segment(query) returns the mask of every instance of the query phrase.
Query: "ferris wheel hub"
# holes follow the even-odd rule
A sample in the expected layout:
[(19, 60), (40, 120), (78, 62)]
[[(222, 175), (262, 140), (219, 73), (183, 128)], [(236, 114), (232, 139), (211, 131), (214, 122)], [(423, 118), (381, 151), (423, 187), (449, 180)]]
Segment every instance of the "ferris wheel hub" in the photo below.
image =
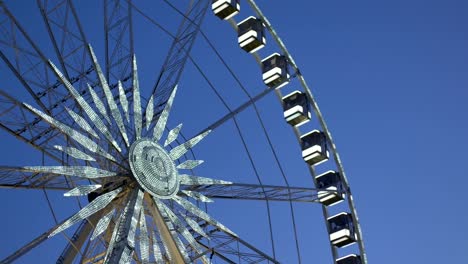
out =
[(171, 158), (168, 153), (163, 147), (153, 140), (148, 138), (143, 138), (136, 141), (131, 145), (129, 153), (129, 159), (130, 167), (134, 177), (141, 187), (152, 195), (162, 199), (168, 199), (174, 196), (179, 191), (179, 179), (175, 163)]

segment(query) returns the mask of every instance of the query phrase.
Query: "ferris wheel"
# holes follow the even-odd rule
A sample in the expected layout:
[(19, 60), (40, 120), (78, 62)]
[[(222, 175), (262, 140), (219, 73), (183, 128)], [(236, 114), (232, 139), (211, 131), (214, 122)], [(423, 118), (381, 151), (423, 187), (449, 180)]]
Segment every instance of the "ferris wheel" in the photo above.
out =
[[(34, 192), (45, 198), (45, 207), (53, 217), (47, 228), (0, 259), (2, 263), (14, 263), (54, 240), (63, 246), (46, 252), (59, 252), (52, 261), (58, 263), (312, 263), (319, 258), (338, 264), (366, 264), (367, 260), (359, 221), (351, 190), (338, 152), (326, 123), (301, 71), (271, 23), (253, 0), (228, 0), (154, 1), (108, 0), (85, 3), (68, 0), (38, 0), (26, 8), (13, 1), (0, 1), (0, 53), (9, 88), (0, 88), (0, 128), (35, 150), (32, 161), (19, 153), (16, 164), (0, 164), (0, 187), (24, 194)], [(202, 26), (204, 19), (216, 32), (214, 39)], [(9, 214), (10, 219), (35, 218), (34, 213), (21, 215)], [(5, 244), (11, 238), (3, 236), (0, 243)], [(3, 226), (13, 230), (21, 227)], [(15, 141), (10, 135), (4, 140)]]

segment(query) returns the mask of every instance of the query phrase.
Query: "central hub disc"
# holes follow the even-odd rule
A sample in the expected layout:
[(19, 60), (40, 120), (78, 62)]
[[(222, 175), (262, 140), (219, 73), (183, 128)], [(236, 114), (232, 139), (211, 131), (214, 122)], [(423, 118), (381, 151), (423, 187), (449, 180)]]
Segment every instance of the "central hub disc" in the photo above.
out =
[(131, 170), (135, 178), (141, 187), (152, 195), (162, 199), (170, 198), (178, 192), (179, 186), (178, 174), (174, 163), (165, 149), (156, 142), (147, 138), (143, 138), (134, 142), (130, 148), (129, 155), (129, 161)]

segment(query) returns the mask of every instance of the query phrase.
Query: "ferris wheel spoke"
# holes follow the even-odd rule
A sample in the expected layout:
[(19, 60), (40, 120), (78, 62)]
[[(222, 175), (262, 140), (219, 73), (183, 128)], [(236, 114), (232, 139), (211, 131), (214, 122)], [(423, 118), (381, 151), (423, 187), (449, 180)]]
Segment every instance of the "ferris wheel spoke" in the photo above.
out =
[[(0, 35), (0, 42), (7, 43), (0, 52), (1, 57), (6, 64), (43, 111), (50, 112), (51, 100), (44, 102), (40, 99), (47, 100), (46, 98), (37, 96), (36, 93), (47, 91), (49, 86), (53, 84), (47, 80), (51, 72), (49, 71), (42, 72), (41, 68), (46, 62), (44, 59), (45, 57), (13, 15), (6, 6), (6, 5), (2, 0), (0, 3), (0, 20), (5, 27), (10, 27), (11, 32), (3, 32)], [(38, 76), (41, 80), (37, 81)]]
[(56, 0), (39, 0), (37, 3), (44, 21), (52, 44), (53, 44), (55, 52), (62, 68), (62, 70), (67, 79), (85, 78), (91, 83), (92, 81), (89, 75), (94, 69), (89, 68), (90, 62), (90, 58), (86, 48), (87, 40), (78, 17), (74, 6), (71, 0), (62, 1)]
[(117, 81), (122, 81), (125, 86), (130, 86), (132, 83), (132, 56), (134, 55), (133, 34), (133, 21), (132, 8), (130, 2), (118, 0), (104, 0), (104, 23), (105, 55), (106, 60), (105, 75), (109, 83), (117, 83)]
[(182, 124), (179, 124), (179, 125), (172, 129), (168, 132), (168, 135), (164, 143), (164, 147), (166, 147), (176, 140), (179, 134), (182, 127)]
[(87, 195), (96, 190), (102, 187), (102, 185), (100, 184), (96, 184), (92, 185), (81, 185), (76, 187), (69, 191), (65, 193), (64, 194), (65, 197), (76, 196), (82, 196)]
[(196, 186), (203, 185), (228, 185), (233, 183), (231, 182), (220, 180), (209, 178), (195, 176), (183, 174), (181, 174), (180, 176), (179, 174), (180, 180), (180, 184), (185, 185), (191, 186), (192, 185)]
[(234, 236), (238, 236), (235, 233), (225, 226), (206, 213), (206, 212), (202, 210), (190, 202), (186, 200), (179, 197), (175, 197), (174, 200), (183, 208), (191, 213), (222, 230), (225, 232), (230, 234)]
[[(42, 111), (57, 118), (64, 120), (71, 120), (69, 116), (58, 108), (58, 106), (66, 106), (72, 109), (76, 109), (76, 104), (61, 83), (57, 83), (52, 70), (49, 66), (43, 53), (11, 13), (3, 2), (1, 1), (0, 16), (4, 30), (0, 36), (0, 41), (4, 44), (0, 53), (0, 57), (35, 101)], [(80, 84), (79, 80), (86, 78), (89, 82), (93, 82), (88, 76), (93, 70), (88, 68), (85, 56), (80, 51), (86, 52), (79, 46), (85, 44), (83, 35), (73, 7), (70, 1), (64, 4), (53, 1), (38, 1), (39, 6), (55, 48), (62, 67), (67, 77)], [(50, 126), (44, 126), (43, 121), (39, 122), (33, 119), (24, 119), (21, 126), (17, 124), (17, 128), (9, 132), (18, 133), (17, 137), (26, 139), (25, 131), (33, 132), (30, 136), (32, 140), (30, 144), (41, 145), (51, 141), (64, 140), (57, 137), (61, 133), (54, 133)], [(2, 116), (0, 123), (4, 129), (12, 129), (12, 115)], [(61, 39), (66, 45), (58, 47), (54, 39)], [(72, 14), (69, 16), (60, 16), (64, 13)], [(79, 86), (80, 93), (85, 89)], [(39, 138), (41, 142), (36, 142)]]
[(136, 57), (137, 56), (133, 55), (132, 63), (133, 67), (132, 69), (133, 77), (133, 111), (134, 121), (135, 135), (137, 140), (141, 138), (142, 126), (142, 113), (141, 102), (140, 91), (137, 66)]
[[(177, 232), (182, 235), (189, 244), (189, 245), (198, 255), (201, 251), (200, 247), (195, 239), (192, 234), (186, 227), (186, 225), (176, 216), (177, 215), (163, 203), (162, 202), (158, 202), (158, 207), (162, 209), (168, 217), (169, 219), (175, 227)], [(200, 256), (201, 260), (202, 258), (203, 263), (208, 264), (209, 262), (205, 255)], [(196, 259), (191, 259), (191, 263), (192, 262)]]
[(205, 251), (200, 254), (195, 256), (195, 258), (201, 256), (201, 255), (212, 254), (229, 263), (263, 263), (263, 261), (270, 263), (280, 263), (270, 256), (241, 238), (223, 230), (205, 221), (204, 221), (199, 225), (205, 228), (207, 235), (211, 238), (208, 240), (202, 236), (196, 237), (198, 243), (204, 247)]
[(77, 159), (82, 160), (91, 161), (95, 161), (97, 160), (93, 157), (87, 154), (76, 148), (72, 147), (68, 147), (57, 145), (55, 145), (54, 148), (61, 151), (70, 156)]
[(18, 139), (42, 152), (51, 158), (57, 161), (61, 161), (60, 154), (56, 151), (52, 151), (44, 146), (48, 143), (57, 144), (67, 144), (63, 137), (42, 137), (43, 133), (58, 135), (56, 134), (61, 134), (60, 130), (50, 125), (42, 119), (37, 120), (34, 113), (15, 98), (4, 91), (0, 89), (0, 128), (7, 132)]
[(171, 222), (167, 220), (168, 218), (164, 210), (158, 206), (158, 200), (146, 195), (145, 200), (148, 206), (148, 208), (152, 216), (153, 221), (156, 226), (163, 243), (162, 243), (164, 247), (167, 254), (168, 258), (176, 263), (189, 263), (190, 261), (187, 253), (186, 248), (180, 239), (175, 231), (173, 226)]
[(39, 189), (54, 190), (67, 191), (72, 189), (74, 185), (79, 184), (77, 183), (90, 184), (86, 179), (73, 176), (66, 176), (59, 175), (52, 173), (34, 172), (26, 171), (22, 168), (14, 167), (0, 166), (0, 188), (19, 189)]
[(194, 137), (186, 142), (171, 149), (169, 155), (172, 159), (172, 160), (176, 160), (183, 156), (187, 151), (191, 149), (205, 137), (212, 131), (208, 130)]
[(331, 191), (312, 188), (297, 187), (279, 186), (253, 184), (233, 183), (228, 185), (201, 185), (188, 187), (184, 192), (190, 191), (198, 193), (208, 198), (215, 199), (251, 200), (285, 201), (298, 202), (306, 202), (319, 203), (319, 191), (324, 195), (330, 193), (334, 193)]
[(129, 105), (127, 97), (121, 81), (119, 79), (118, 83), (119, 95), (119, 101), (123, 111), (126, 118), (127, 123), (130, 123), (129, 108), (128, 104)]
[(33, 249), (38, 246), (49, 238), (50, 234), (65, 222), (66, 220), (63, 221), (58, 223), (47, 231), (43, 233), (23, 246), (12, 254), (0, 261), (0, 263), (5, 264), (13, 263), (13, 262)]
[(202, 202), (209, 203), (215, 202), (214, 201), (203, 194), (199, 192), (195, 191), (183, 190), (181, 190), (181, 192), (189, 197), (198, 200)]
[[(155, 104), (157, 107), (156, 112), (160, 111), (159, 107), (163, 108), (175, 86), (178, 83), (194, 42), (197, 36), (209, 5), (209, 1), (198, 0), (194, 2), (187, 14), (182, 13), (183, 17), (178, 29), (177, 33), (171, 45), (153, 89), (152, 94), (155, 95)], [(172, 8), (174, 6), (166, 1)]]
[(198, 134), (200, 134), (206, 131), (215, 129), (231, 119), (246, 109), (250, 106), (258, 101), (271, 92), (275, 90), (275, 89), (274, 89), (269, 88), (265, 89), (261, 92), (248, 100), (240, 105), (240, 106), (230, 111), (222, 117), (217, 120), (210, 125), (200, 131)]
[(114, 214), (115, 214), (115, 208), (101, 218), (99, 220), (96, 226), (90, 239), (91, 240), (93, 240), (100, 235), (106, 230), (110, 223)]
[(107, 152), (95, 142), (89, 138), (71, 127), (64, 124), (60, 122), (48, 115), (27, 104), (23, 103), (24, 105), (37, 115), (50, 124), (58, 129), (64, 134), (69, 136), (91, 152), (96, 153), (112, 161), (116, 161), (114, 157)]
[[(99, 139), (99, 136), (84, 118), (72, 110), (67, 107), (64, 108), (73, 119), (81, 128), (92, 136), (97, 139)], [(92, 91), (92, 89), (89, 90)]]
[(189, 263), (190, 259), (187, 252), (187, 249), (180, 239), (178, 234), (171, 221), (168, 214), (164, 208), (161, 201), (155, 198), (151, 199), (154, 204), (151, 208), (151, 212), (154, 220), (163, 240), (163, 244), (167, 246), (166, 252), (168, 252), (172, 259), (177, 263)]
[(125, 245), (119, 258), (111, 259), (109, 263), (117, 263), (112, 261), (117, 261), (123, 264), (130, 263), (131, 259), (136, 255), (135, 248), (136, 232), (138, 224), (140, 219), (141, 209), (143, 205), (143, 199), (144, 193), (142, 190), (138, 190), (136, 201), (133, 209), (132, 215), (128, 229), (128, 233), (122, 232), (122, 234), (124, 239), (120, 242), (117, 240), (116, 248), (122, 247), (122, 245)]
[(70, 176), (74, 176), (91, 179), (117, 176), (117, 172), (112, 172), (97, 168), (93, 167), (85, 166), (25, 166), (23, 167), (17, 167), (16, 170), (21, 171), (31, 172), (48, 173), (53, 174)]
[[(97, 59), (91, 45), (87, 45), (91, 55), (94, 67), (96, 69), (98, 78), (107, 100), (107, 104), (110, 110), (112, 116), (117, 125), (118, 128), (124, 140), (127, 147), (130, 145), (129, 141), (123, 121), (121, 114), (115, 101), (114, 96), (111, 91), (108, 83), (97, 60)], [(108, 118), (108, 114), (104, 116)], [(111, 124), (110, 120), (107, 121)]]
[(112, 236), (109, 242), (103, 262), (104, 263), (119, 263), (122, 257), (126, 257), (130, 256), (132, 252), (127, 252), (130, 250), (127, 246), (128, 242), (128, 238), (127, 237), (132, 224), (132, 219), (135, 212), (135, 208), (140, 200), (137, 198), (141, 195), (139, 190), (133, 190), (128, 196), (128, 200), (124, 208), (120, 214), (112, 232)]
[(139, 222), (140, 226), (140, 252), (141, 260), (143, 264), (149, 264), (150, 252), (149, 245), (150, 247), (149, 235), (146, 222), (145, 210), (144, 207), (141, 207), (140, 218)]
[(118, 188), (110, 192), (103, 194), (90, 203), (82, 209), (77, 213), (68, 219), (48, 236), (50, 237), (55, 235), (58, 233), (63, 231), (78, 222), (87, 218), (88, 217), (101, 210), (105, 207), (112, 202), (112, 201), (122, 190), (122, 188)]
[(163, 256), (162, 252), (160, 246), (159, 248), (158, 239), (155, 231), (153, 230), (151, 233), (152, 237), (153, 253), (154, 258), (157, 264), (158, 263), (164, 263)]
[(167, 101), (163, 111), (162, 112), (159, 117), (154, 129), (153, 136), (154, 140), (158, 141), (160, 140), (168, 119), (171, 108), (177, 91), (177, 85), (175, 85), (175, 86), (172, 90), (171, 94)]
[[(100, 212), (95, 213), (86, 219), (82, 221), (65, 247), (57, 260), (57, 263), (71, 263), (75, 259), (78, 254), (81, 254), (81, 252), (77, 252), (82, 248), (89, 236), (94, 227), (96, 229), (99, 224), (98, 221), (106, 212), (107, 210), (105, 209)], [(84, 257), (85, 255), (81, 256)]]
[(108, 128), (97, 114), (89, 104), (65, 77), (55, 65), (49, 60), (49, 64), (53, 69), (57, 76), (65, 86), (69, 92), (74, 98), (81, 108), (86, 114), (93, 123), (98, 129), (114, 147), (114, 148), (120, 152), (122, 152), (121, 148), (113, 137)]

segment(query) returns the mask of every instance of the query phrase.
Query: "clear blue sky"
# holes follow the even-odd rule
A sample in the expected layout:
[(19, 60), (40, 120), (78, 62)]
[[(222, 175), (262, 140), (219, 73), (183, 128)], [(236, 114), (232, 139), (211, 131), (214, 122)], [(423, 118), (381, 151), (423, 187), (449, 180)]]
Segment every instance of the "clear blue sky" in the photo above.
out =
[[(362, 1), (331, 0), (327, 1), (276, 1), (258, 0), (258, 4), (282, 38), (312, 89), (337, 144), (355, 197), (370, 263), (429, 263), (468, 263), (468, 212), (465, 195), (468, 182), (465, 164), (468, 129), (466, 118), (468, 111), (468, 2), (460, 0)], [(54, 224), (41, 191), (0, 190), (2, 235), (0, 239), (0, 259)], [(241, 182), (257, 183), (232, 122), (228, 122), (212, 134), (195, 149), (196, 157), (206, 160), (199, 175)], [(169, 124), (173, 127), (182, 121), (186, 135), (191, 136), (226, 113), (192, 65), (188, 64), (180, 84), (180, 89)], [(310, 180), (292, 132), (284, 122), (279, 104), (272, 94), (257, 104), (292, 186), (310, 186)], [(247, 240), (271, 254), (266, 224), (264, 203), (248, 202), (217, 201), (209, 210), (212, 214)], [(252, 95), (263, 89), (258, 68), (253, 59), (237, 48), (236, 36), (228, 24), (217, 19), (209, 12), (202, 28), (248, 88)], [(139, 64), (141, 83), (148, 95), (167, 50), (169, 40), (138, 16), (135, 20), (135, 48)], [(331, 263), (326, 233), (319, 207), (313, 203), (296, 205), (303, 263)], [(239, 122), (248, 142), (264, 183), (278, 184), (282, 182), (253, 112), (250, 108), (239, 116)], [(232, 108), (247, 100), (200, 37), (194, 48), (193, 57), (207, 72)], [(274, 204), (272, 209), (277, 254), (284, 263), (296, 263), (288, 206)], [(51, 58), (55, 60), (34, 0), (27, 6), (14, 1), (5, 1), (27, 30)], [(0, 132), (3, 144), (2, 165), (40, 165), (40, 156), (4, 132)], [(103, 62), (102, 21), (99, 11), (92, 9), (90, 2), (77, 8), (89, 39)], [(56, 237), (45, 243), (17, 263), (52, 263), (64, 246), (64, 237)], [(50, 192), (50, 196), (60, 219), (67, 217), (77, 208), (73, 200), (61, 198), (61, 193)], [(0, 65), (1, 88), (19, 96), (20, 86), (5, 66)], [(144, 11), (164, 21), (172, 19), (165, 6), (141, 4)], [(243, 3), (239, 21), (251, 13), (247, 4)], [(263, 56), (276, 50), (270, 37)]]

